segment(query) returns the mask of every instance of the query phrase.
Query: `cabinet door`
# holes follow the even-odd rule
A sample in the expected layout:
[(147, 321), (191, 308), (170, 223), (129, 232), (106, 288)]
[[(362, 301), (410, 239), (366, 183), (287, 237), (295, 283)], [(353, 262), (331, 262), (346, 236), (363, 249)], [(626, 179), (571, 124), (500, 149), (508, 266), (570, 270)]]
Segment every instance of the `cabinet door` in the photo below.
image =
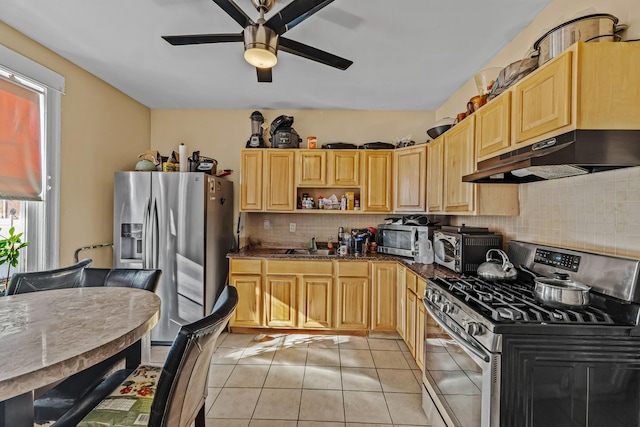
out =
[(230, 321), (230, 326), (243, 326), (248, 327), (263, 326), (262, 307), (261, 276), (260, 274), (245, 275), (241, 274), (236, 275), (232, 274), (230, 277), (230, 284), (237, 289), (239, 298), (237, 307)]
[(337, 150), (329, 152), (329, 185), (337, 187), (352, 187), (359, 186), (360, 182), (360, 152), (353, 150)]
[(241, 211), (259, 211), (263, 209), (263, 159), (264, 151), (259, 149), (252, 149), (241, 151), (241, 161), (240, 208)]
[(396, 285), (397, 311), (396, 314), (396, 330), (403, 339), (405, 339), (406, 331), (406, 282), (406, 267), (399, 265), (397, 266)]
[(476, 125), (476, 131), (477, 154), (478, 160), (491, 157), (494, 154), (510, 146), (510, 128), (511, 100), (511, 92), (509, 91), (490, 102), (475, 113)]
[(472, 115), (448, 131), (444, 136), (444, 159), (443, 164), (447, 166), (444, 169), (444, 210), (447, 212), (472, 212), (474, 209), (474, 184), (463, 182), (462, 177), (473, 172), (475, 168), (474, 137), (474, 125), (475, 119)]
[(406, 295), (406, 304), (407, 308), (406, 313), (406, 337), (405, 341), (411, 353), (415, 359), (416, 353), (416, 296), (414, 292), (407, 288)]
[(368, 150), (363, 153), (364, 169), (363, 205), (362, 210), (369, 212), (391, 212), (392, 208), (391, 196), (392, 192), (392, 152), (387, 150)]
[(313, 150), (306, 150), (296, 151), (296, 185), (300, 187), (311, 186), (327, 186), (327, 152), (323, 150), (311, 149)]
[(422, 212), (426, 211), (426, 193), (427, 151), (426, 144), (418, 147), (414, 147), (397, 150), (394, 154), (395, 163), (394, 206), (394, 211), (399, 212)]
[(519, 143), (570, 124), (571, 116), (571, 75), (572, 51), (566, 51), (546, 64), (530, 76), (515, 85), (514, 90), (514, 120), (515, 144)]
[(266, 321), (266, 326), (273, 327), (295, 327), (297, 323), (296, 320), (297, 315), (296, 292), (296, 276), (289, 276), (267, 275), (264, 294)]
[(264, 185), (266, 189), (266, 210), (271, 211), (294, 211), (296, 198), (294, 188), (294, 160), (295, 151), (291, 150), (271, 150), (266, 153), (267, 158)]
[(372, 273), (373, 280), (372, 287), (373, 291), (372, 300), (372, 311), (371, 330), (396, 330), (396, 263), (384, 263), (376, 262), (372, 264), (373, 275)]
[(428, 212), (443, 212), (443, 165), (444, 143), (444, 135), (428, 143), (427, 170), (427, 202)]
[(336, 321), (335, 328), (340, 329), (366, 330), (368, 326), (369, 302), (369, 281), (367, 277), (338, 277), (336, 284), (336, 296), (335, 301)]
[(300, 279), (300, 286), (298, 306), (299, 316), (299, 327), (306, 328), (329, 328), (333, 325), (331, 321), (332, 315), (332, 285), (333, 279), (329, 276), (324, 277), (302, 276)]
[(419, 294), (416, 300), (416, 304), (417, 308), (416, 313), (416, 335), (415, 358), (417, 364), (422, 371), (424, 368), (424, 350), (425, 346), (426, 314), (426, 308)]

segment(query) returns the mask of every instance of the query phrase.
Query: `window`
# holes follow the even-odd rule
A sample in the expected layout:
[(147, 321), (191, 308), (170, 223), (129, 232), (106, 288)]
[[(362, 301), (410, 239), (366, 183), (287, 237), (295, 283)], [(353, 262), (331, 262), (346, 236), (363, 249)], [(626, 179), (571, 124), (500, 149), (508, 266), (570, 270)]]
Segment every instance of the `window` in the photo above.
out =
[[(40, 181), (41, 195), (37, 197), (31, 196), (22, 197), (18, 196), (11, 200), (0, 200), (0, 227), (4, 236), (8, 231), (9, 227), (14, 226), (17, 232), (24, 232), (23, 241), (28, 241), (30, 245), (21, 251), (19, 269), (24, 270), (37, 270), (54, 268), (59, 265), (59, 198), (60, 128), (61, 96), (64, 90), (64, 78), (43, 66), (26, 58), (0, 45), (0, 77), (5, 85), (15, 85), (16, 90), (27, 90), (37, 94), (38, 103), (39, 127), (38, 131), (40, 152), (37, 158), (40, 168), (41, 176)], [(14, 155), (24, 157), (34, 157), (23, 153)], [(0, 278), (7, 272), (0, 270)], [(41, 197), (43, 201), (33, 201)], [(0, 116), (0, 121), (7, 117)], [(27, 162), (23, 157), (20, 161)], [(34, 180), (32, 175), (29, 179)]]

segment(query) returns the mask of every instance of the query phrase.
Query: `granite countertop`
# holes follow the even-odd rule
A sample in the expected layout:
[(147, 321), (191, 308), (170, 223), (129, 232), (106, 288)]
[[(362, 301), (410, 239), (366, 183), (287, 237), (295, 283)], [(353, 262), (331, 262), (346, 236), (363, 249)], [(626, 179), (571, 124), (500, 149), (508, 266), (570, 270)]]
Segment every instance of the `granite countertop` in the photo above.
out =
[(300, 260), (332, 261), (335, 260), (348, 262), (353, 261), (386, 261), (391, 262), (395, 261), (409, 269), (424, 279), (435, 277), (458, 277), (457, 273), (436, 264), (422, 264), (413, 262), (414, 259), (393, 255), (377, 253), (338, 255), (303, 254), (299, 253), (291, 254), (285, 253), (289, 250), (286, 248), (273, 248), (256, 247), (243, 249), (238, 252), (227, 253), (227, 257), (231, 259), (285, 259), (293, 261)]
[(130, 346), (150, 331), (159, 318), (160, 300), (156, 294), (138, 289), (111, 287), (89, 287), (51, 290), (14, 295), (0, 298), (0, 358), (2, 365), (0, 372), (0, 400), (5, 400), (58, 381), (97, 363)]

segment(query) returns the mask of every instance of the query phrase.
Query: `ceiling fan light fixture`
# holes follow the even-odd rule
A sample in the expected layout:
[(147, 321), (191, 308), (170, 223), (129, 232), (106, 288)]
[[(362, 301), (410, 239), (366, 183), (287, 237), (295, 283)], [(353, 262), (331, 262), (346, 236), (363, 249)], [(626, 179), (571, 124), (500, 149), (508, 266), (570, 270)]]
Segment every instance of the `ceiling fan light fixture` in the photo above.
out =
[(277, 58), (278, 36), (273, 30), (263, 25), (252, 25), (245, 28), (244, 33), (244, 40), (245, 48), (244, 57), (246, 61), (254, 67), (263, 68), (271, 68), (277, 64)]

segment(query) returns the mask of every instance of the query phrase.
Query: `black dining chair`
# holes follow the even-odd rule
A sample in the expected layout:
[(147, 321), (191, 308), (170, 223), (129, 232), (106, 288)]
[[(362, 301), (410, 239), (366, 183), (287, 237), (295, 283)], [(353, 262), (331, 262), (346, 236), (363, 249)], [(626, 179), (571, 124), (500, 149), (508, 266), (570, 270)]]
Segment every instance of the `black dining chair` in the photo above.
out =
[(56, 269), (42, 271), (13, 273), (5, 293), (6, 296), (17, 294), (56, 289), (71, 288), (80, 286), (83, 270), (91, 265), (92, 259), (88, 258), (82, 260), (75, 264), (70, 266)]
[[(105, 377), (118, 368), (121, 362), (125, 359), (127, 349), (101, 362), (71, 376), (55, 386), (34, 400), (34, 420), (39, 424), (44, 424), (58, 419), (74, 405), (87, 393), (103, 381)], [(155, 292), (161, 275), (163, 271), (154, 269), (131, 269), (85, 268), (80, 278), (76, 283), (78, 287), (125, 287), (141, 289)]]
[[(122, 398), (119, 394), (129, 388), (132, 382), (131, 372), (140, 373), (153, 371), (154, 367), (142, 366), (134, 370), (121, 370), (111, 375), (56, 422), (51, 427), (69, 427), (82, 426), (81, 420), (86, 417), (90, 419), (107, 415), (113, 425), (125, 426), (129, 425), (134, 426), (135, 419), (148, 418), (148, 427), (189, 427), (195, 422), (195, 427), (205, 427), (205, 405), (209, 368), (217, 339), (232, 315), (238, 303), (238, 294), (235, 287), (226, 286), (217, 301), (211, 314), (193, 323), (182, 326), (168, 353), (167, 358), (159, 376), (153, 385), (147, 384), (145, 394), (153, 395), (149, 414), (140, 414), (96, 408), (99, 403), (103, 402), (103, 407)], [(120, 393), (111, 394), (120, 387)], [(85, 425), (94, 425), (88, 419)]]

